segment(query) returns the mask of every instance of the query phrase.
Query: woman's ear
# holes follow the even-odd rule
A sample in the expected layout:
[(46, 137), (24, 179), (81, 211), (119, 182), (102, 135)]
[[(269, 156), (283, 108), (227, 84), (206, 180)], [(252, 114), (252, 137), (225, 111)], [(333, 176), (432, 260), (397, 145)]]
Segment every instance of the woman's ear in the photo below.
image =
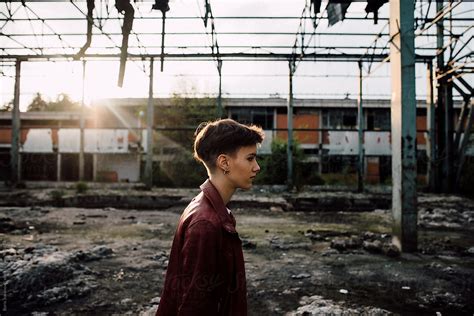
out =
[(224, 172), (229, 171), (229, 158), (228, 156), (224, 154), (220, 154), (217, 158), (216, 160), (216, 164), (217, 168), (218, 168)]

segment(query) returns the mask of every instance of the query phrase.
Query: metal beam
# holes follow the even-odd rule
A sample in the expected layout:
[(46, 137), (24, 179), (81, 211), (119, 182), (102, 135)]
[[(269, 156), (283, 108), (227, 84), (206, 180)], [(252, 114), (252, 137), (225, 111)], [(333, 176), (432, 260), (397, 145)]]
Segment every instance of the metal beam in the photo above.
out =
[(219, 80), (219, 84), (217, 102), (217, 118), (221, 119), (223, 114), (222, 99), (222, 60), (218, 60), (217, 68), (218, 70)]
[[(436, 72), (437, 86), (437, 111), (436, 115), (437, 119), (437, 156), (440, 162), (437, 173), (438, 177), (437, 182), (439, 185), (436, 191), (448, 192), (452, 191), (454, 182), (453, 173), (454, 162), (453, 159), (453, 120), (452, 97), (452, 84), (451, 79), (452, 73), (449, 68), (445, 63), (445, 51), (443, 51), (444, 43), (444, 19), (441, 18), (436, 21), (437, 47), (441, 53), (437, 54), (437, 68)], [(442, 12), (444, 9), (442, 0), (436, 0), (436, 7), (438, 14), (443, 18)]]
[[(219, 32), (216, 34), (223, 35), (258, 35), (293, 36), (296, 34), (293, 32), (280, 32), (274, 31), (272, 32), (268, 31), (264, 32), (260, 31), (252, 31), (254, 32), (246, 31), (228, 31), (226, 32)], [(390, 35), (387, 33), (372, 33), (338, 32), (339, 33), (332, 32), (318, 32), (317, 35), (320, 36), (374, 36), (387, 37)], [(186, 36), (195, 35), (208, 35), (204, 32), (192, 31), (186, 32), (166, 32), (166, 35)], [(0, 33), (1, 36), (22, 36), (20, 37), (29, 36), (35, 36), (35, 33), (26, 33), (24, 29), (22, 33)], [(116, 32), (93, 32), (92, 35), (104, 35), (117, 36), (122, 35), (122, 33)], [(61, 36), (83, 36), (87, 34), (83, 32), (66, 32), (61, 34)], [(161, 35), (163, 32), (149, 31), (144, 31), (139, 33), (139, 35)], [(40, 34), (36, 34), (36, 36), (57, 36), (57, 33), (42, 33)], [(300, 33), (300, 35), (311, 35), (314, 33), (308, 32), (306, 33)], [(436, 35), (430, 34), (425, 35), (428, 36), (434, 36)], [(81, 18), (80, 21), (85, 20)]]
[(429, 159), (428, 174), (428, 181), (430, 189), (432, 192), (436, 190), (437, 184), (436, 182), (439, 177), (436, 174), (437, 171), (436, 164), (437, 157), (436, 152), (436, 117), (435, 115), (436, 111), (434, 103), (433, 70), (433, 62), (429, 61), (427, 64), (427, 92), (428, 90), (427, 99), (427, 126), (428, 130), (427, 137), (428, 135), (427, 144), (427, 154)]
[(20, 112), (19, 108), (20, 90), (21, 66), (21, 60), (17, 58), (16, 62), (15, 73), (14, 96), (12, 116), (12, 135), (10, 155), (11, 177), (11, 183), (14, 188), (21, 179), (21, 162), (19, 149), (20, 149), (20, 131)]
[(287, 135), (287, 186), (289, 191), (293, 189), (294, 182), (293, 181), (293, 149), (294, 151), (293, 144), (293, 77), (295, 70), (295, 64), (294, 59), (289, 59), (289, 91), (287, 109), (287, 130), (288, 128)]
[[(462, 171), (465, 160), (465, 151), (468, 144), (469, 144), (471, 131), (473, 126), (474, 118), (474, 104), (470, 105), (469, 113), (467, 119), (466, 126), (462, 141), (458, 152), (458, 156), (457, 171), (456, 175), (455, 184), (456, 188), (459, 188), (460, 181), (462, 176)], [(465, 100), (470, 103), (470, 98), (469, 100)]]
[(470, 102), (470, 95), (464, 95), (463, 93), (464, 101), (464, 102), (460, 112), (456, 126), (455, 133), (455, 140), (454, 138), (453, 148), (455, 152), (458, 152), (461, 135), (465, 126), (465, 122), (468, 115), (468, 111)]
[(363, 192), (364, 188), (364, 183), (363, 179), (364, 171), (364, 124), (364, 115), (362, 98), (363, 94), (363, 73), (362, 62), (358, 62), (359, 74), (359, 78), (358, 82), (359, 84), (358, 107), (358, 148), (359, 154), (358, 169), (358, 192)]
[(151, 58), (150, 60), (149, 89), (148, 101), (147, 110), (147, 148), (145, 170), (145, 175), (144, 175), (146, 187), (151, 190), (153, 183), (153, 151), (154, 139), (153, 135), (154, 117), (153, 94), (153, 80), (154, 58)]
[(415, 252), (417, 248), (417, 203), (416, 180), (416, 110), (415, 87), (414, 18), (414, 1), (390, 0), (390, 34), (392, 34), (392, 40), (390, 44), (390, 57), (392, 81), (391, 124), (392, 158), (392, 197), (393, 227), (393, 242), (402, 252)]
[(85, 104), (85, 90), (86, 68), (86, 62), (84, 59), (82, 62), (82, 96), (81, 100), (80, 123), (80, 140), (79, 163), (79, 181), (84, 181), (84, 153), (85, 141), (84, 137), (85, 121), (85, 117), (84, 119), (85, 113), (85, 108), (84, 110)]
[[(372, 61), (377, 62), (385, 60), (389, 55), (383, 54), (379, 54), (368, 56), (364, 56), (364, 54), (351, 54), (307, 53), (301, 57), (301, 61), (308, 61), (312, 62), (319, 61), (356, 62), (360, 60), (365, 61)], [(287, 61), (292, 58), (292, 54), (272, 53), (222, 53), (218, 56), (224, 60), (274, 60)], [(75, 54), (50, 54), (46, 55), (0, 55), (0, 60), (14, 60), (18, 58), (29, 61), (73, 60)], [(168, 53), (164, 55), (165, 59), (172, 60), (194, 59), (195, 60), (215, 60), (215, 54), (209, 53), (194, 53), (172, 54)], [(116, 59), (120, 58), (120, 54), (86, 54), (83, 59), (91, 60)], [(160, 58), (162, 54), (141, 54), (137, 55), (128, 53), (127, 59), (141, 61), (148, 58)], [(416, 55), (415, 57), (416, 61), (425, 62), (432, 59), (432, 56)]]

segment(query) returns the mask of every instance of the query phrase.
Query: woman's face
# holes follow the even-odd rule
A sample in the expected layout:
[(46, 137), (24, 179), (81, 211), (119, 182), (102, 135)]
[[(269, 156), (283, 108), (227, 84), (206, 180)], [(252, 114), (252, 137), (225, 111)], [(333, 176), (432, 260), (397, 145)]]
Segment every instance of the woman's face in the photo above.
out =
[(249, 146), (241, 147), (235, 154), (229, 156), (229, 173), (227, 176), (228, 178), (235, 188), (249, 189), (252, 187), (252, 183), (255, 177), (260, 170), (260, 167), (257, 162), (256, 157), (257, 145), (251, 145)]

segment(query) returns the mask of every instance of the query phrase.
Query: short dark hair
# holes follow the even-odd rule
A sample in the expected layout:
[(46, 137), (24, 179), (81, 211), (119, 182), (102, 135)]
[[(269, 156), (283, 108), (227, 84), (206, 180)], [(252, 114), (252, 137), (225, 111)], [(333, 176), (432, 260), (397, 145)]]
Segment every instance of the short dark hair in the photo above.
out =
[(209, 169), (214, 169), (217, 157), (221, 154), (226, 154), (233, 155), (242, 147), (259, 144), (264, 140), (264, 132), (260, 127), (253, 125), (248, 126), (237, 122), (231, 119), (221, 119), (214, 121), (201, 123), (196, 130), (194, 135), (195, 139), (194, 144), (194, 155), (195, 159), (204, 163)]

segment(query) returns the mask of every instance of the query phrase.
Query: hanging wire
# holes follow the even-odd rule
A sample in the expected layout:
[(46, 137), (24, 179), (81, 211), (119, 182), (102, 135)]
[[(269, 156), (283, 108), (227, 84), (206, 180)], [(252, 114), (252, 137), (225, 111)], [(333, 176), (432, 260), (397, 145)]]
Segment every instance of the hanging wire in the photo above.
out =
[[(23, 6), (25, 11), (25, 13), (28, 19), (31, 30), (34, 36), (35, 41), (38, 47), (42, 47), (39, 44), (38, 37), (34, 29), (32, 21), (29, 15), (28, 11), (25, 6)], [(43, 53), (43, 49), (41, 48), (39, 48), (40, 52)]]
[[(424, 29), (426, 25), (428, 18), (431, 7), (432, 0), (429, 0), (428, 3), (428, 8), (426, 9), (426, 13), (423, 18), (422, 23), (419, 28), (422, 29)], [(421, 7), (422, 9), (424, 2), (424, 1), (420, 1)], [(421, 16), (423, 16), (423, 12), (421, 10), (420, 15)]]
[(63, 49), (66, 49), (64, 45), (64, 44), (68, 46), (69, 48), (74, 50), (74, 49), (68, 42), (63, 39), (61, 35), (56, 32), (47, 22), (43, 19), (30, 7), (25, 3), (25, 8), (26, 8), (39, 19), (40, 19), (45, 26), (52, 32), (53, 32), (55, 36), (57, 36), (60, 41), (60, 42), (63, 47)]
[(4, 24), (0, 27), (0, 31), (9, 23), (7, 22), (13, 21), (13, 16), (20, 10), (21, 6), (17, 6), (16, 10), (13, 12), (9, 11), (9, 15), (8, 16), (2, 12), (0, 12), (3, 16), (4, 15), (7, 19)]
[[(109, 33), (106, 32), (93, 21), (93, 26), (100, 30), (100, 32), (110, 40), (116, 49), (117, 48), (120, 52), (121, 48), (121, 47), (117, 45)], [(87, 14), (80, 9), (73, 1), (74, 0), (70, 0), (70, 3), (82, 14), (86, 17), (87, 17)], [(140, 70), (141, 71), (143, 71), (142, 67), (134, 61), (133, 60), (133, 64), (137, 66)]]
[[(150, 55), (149, 54), (145, 45), (144, 46), (140, 40), (138, 33), (136, 33), (133, 29), (131, 32), (136, 38), (140, 52), (141, 55), (143, 55), (143, 51), (146, 55)], [(140, 18), (143, 18), (143, 14), (140, 9), (140, 5), (139, 7), (135, 2), (135, 8), (137, 9)], [(142, 61), (142, 70), (146, 75), (146, 66), (144, 58)]]
[[(316, 34), (316, 30), (323, 17), (324, 14), (320, 14), (322, 15), (318, 18), (315, 14), (313, 25), (313, 31), (310, 36), (308, 40), (306, 45), (302, 44), (300, 58), (294, 61), (294, 70), (295, 72), (297, 68), (302, 59), (303, 58), (307, 48), (311, 45), (311, 41), (312, 41)], [(306, 0), (305, 6), (302, 12), (302, 14), (300, 18), (300, 25), (305, 19), (309, 19), (305, 16), (305, 11), (310, 11), (310, 6)], [(295, 44), (293, 48), (293, 56), (295, 59), (296, 55), (297, 43), (299, 28), (296, 34)], [(329, 1), (325, 8), (322, 12), (326, 12)]]
[[(222, 61), (220, 55), (219, 46), (217, 40), (217, 34), (215, 26), (215, 20), (212, 12), (212, 8), (210, 2), (210, 0), (206, 0), (206, 5), (207, 17), (210, 19), (211, 23), (211, 31), (210, 35), (207, 30), (207, 19), (205, 15), (203, 15), (200, 7), (199, 0), (196, 0), (197, 5), (199, 10), (199, 17), (202, 19), (205, 26), (205, 34), (211, 37), (211, 44), (210, 46), (212, 54), (215, 55), (215, 59), (216, 67), (220, 73), (220, 68), (222, 64)], [(214, 50), (215, 48), (216, 52), (215, 54)]]

